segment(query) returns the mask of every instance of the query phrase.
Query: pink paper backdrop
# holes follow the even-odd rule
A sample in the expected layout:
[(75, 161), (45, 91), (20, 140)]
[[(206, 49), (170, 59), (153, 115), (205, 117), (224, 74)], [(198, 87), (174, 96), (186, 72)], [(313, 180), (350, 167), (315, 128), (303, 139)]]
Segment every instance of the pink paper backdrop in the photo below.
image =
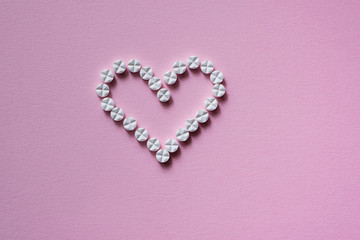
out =
[[(0, 12), (1, 125), (0, 196), (0, 239), (327, 239), (360, 239), (360, 229), (360, 6), (359, 1), (209, 1), (87, 1), (2, 1)], [(227, 96), (220, 104), (220, 112), (211, 116), (211, 122), (200, 129), (172, 160), (170, 164), (163, 167), (147, 149), (102, 111), (95, 89), (100, 80), (99, 74), (102, 69), (109, 68), (114, 60), (137, 58), (144, 64), (152, 67), (156, 75), (161, 77), (177, 59), (185, 60), (191, 54), (213, 61), (217, 69), (223, 71), (226, 80)], [(174, 102), (169, 106), (163, 106), (141, 78), (128, 75), (112, 84), (112, 96), (128, 115), (137, 118), (139, 124), (162, 141), (174, 136), (176, 130), (201, 107), (205, 98), (211, 95), (211, 82), (201, 74), (190, 73), (172, 90)]]

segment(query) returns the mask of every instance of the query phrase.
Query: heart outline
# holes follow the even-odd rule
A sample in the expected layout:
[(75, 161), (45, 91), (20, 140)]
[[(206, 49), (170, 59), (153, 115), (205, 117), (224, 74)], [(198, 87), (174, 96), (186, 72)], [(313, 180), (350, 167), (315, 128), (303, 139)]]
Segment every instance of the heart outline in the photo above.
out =
[[(115, 102), (109, 97), (107, 97), (110, 92), (110, 88), (107, 84), (111, 83), (115, 78), (114, 74), (109, 68), (102, 71), (100, 75), (103, 82), (97, 86), (96, 91), (97, 95), (102, 98), (101, 105), (104, 111), (109, 112), (114, 121), (120, 122), (122, 119), (124, 128), (128, 131), (132, 132), (136, 129), (135, 133), (140, 129), (146, 130), (146, 136), (147, 146), (150, 151), (152, 151), (148, 144), (152, 138), (149, 139), (147, 130), (143, 128), (138, 128), (136, 120), (131, 117), (127, 117), (123, 121), (125, 115), (121, 108), (115, 106)], [(199, 58), (195, 56), (190, 56), (187, 61), (187, 64), (180, 60), (176, 61), (173, 65), (173, 71), (166, 72), (164, 78), (170, 72), (174, 73), (176, 77), (176, 80), (171, 83), (165, 80), (166, 84), (170, 86), (177, 82), (177, 77), (187, 71), (196, 70), (200, 67), (201, 71), (205, 75), (209, 75), (211, 81), (214, 85), (212, 91), (214, 97), (219, 98), (223, 97), (226, 92), (223, 82), (223, 73), (215, 69), (211, 61), (207, 60), (204, 61), (200, 64)], [(133, 74), (138, 74), (144, 81), (148, 81), (152, 78), (158, 78), (154, 76), (151, 68), (147, 66), (141, 66), (140, 61), (136, 59), (131, 59), (126, 66), (125, 62), (121, 60), (118, 60), (113, 63), (114, 72), (119, 76), (127, 70)], [(215, 98), (207, 98), (205, 101), (205, 106), (206, 110), (202, 109), (199, 110), (196, 115), (196, 119), (190, 119), (186, 121), (194, 120), (198, 123), (206, 123), (210, 117), (209, 113), (217, 109), (218, 102)], [(167, 142), (175, 139), (168, 139), (165, 144), (165, 148), (160, 148), (160, 141), (156, 150), (156, 159), (161, 163), (166, 163), (170, 158), (170, 152), (173, 153), (178, 150), (179, 144), (178, 143), (175, 151), (170, 151), (167, 145)], [(162, 104), (167, 103), (171, 97), (170, 90), (161, 87), (156, 90), (158, 99)], [(190, 132), (195, 132), (182, 128), (178, 128), (176, 135), (177, 142), (186, 142), (189, 138)], [(122, 113), (120, 120), (113, 117), (113, 110), (119, 108)], [(163, 100), (159, 96), (160, 91), (169, 93), (168, 99)], [(212, 99), (212, 102), (216, 102), (216, 107), (213, 106), (209, 108), (206, 104), (209, 102), (208, 99)], [(135, 120), (135, 126), (133, 120), (129, 126), (127, 119)], [(164, 85), (159, 77), (161, 85)], [(141, 142), (136, 136), (136, 138), (140, 143)], [(149, 88), (154, 91), (155, 89)]]

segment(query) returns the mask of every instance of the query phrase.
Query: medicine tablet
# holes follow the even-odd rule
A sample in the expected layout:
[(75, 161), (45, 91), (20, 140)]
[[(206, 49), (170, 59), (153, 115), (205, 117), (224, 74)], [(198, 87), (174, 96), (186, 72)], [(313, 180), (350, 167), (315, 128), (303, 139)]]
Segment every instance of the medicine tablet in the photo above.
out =
[(222, 82), (224, 78), (222, 72), (215, 70), (217, 71), (213, 71), (210, 76), (210, 78), (212, 82), (212, 83), (217, 84), (221, 83)]
[(212, 97), (210, 97), (206, 99), (205, 102), (205, 106), (208, 111), (214, 111), (218, 106), (218, 101), (214, 98)]
[(143, 80), (149, 80), (153, 75), (153, 71), (150, 67), (144, 66), (146, 67), (142, 67), (140, 71), (140, 75)]
[(124, 112), (121, 108), (117, 107), (116, 107), (112, 109), (110, 114), (111, 118), (115, 121), (120, 121), (122, 120), (124, 116)]
[(214, 70), (214, 66), (212, 62), (208, 60), (206, 60), (202, 62), (201, 65), (201, 71), (205, 74), (209, 74)]
[(135, 129), (137, 125), (137, 123), (135, 119), (131, 117), (127, 117), (123, 122), (123, 125), (124, 127), (127, 131), (131, 131)]
[(111, 98), (107, 97), (103, 99), (101, 103), (101, 107), (102, 107), (104, 111), (111, 111), (114, 107), (114, 102)]
[(162, 149), (158, 150), (156, 154), (156, 159), (159, 160), (157, 161), (161, 163), (165, 163), (169, 160), (170, 156), (169, 152), (165, 149)]
[(109, 92), (110, 92), (109, 88), (107, 84), (102, 83), (100, 84), (96, 87), (96, 92), (99, 97), (104, 97), (108, 96)]
[(148, 131), (144, 128), (138, 128), (135, 132), (135, 138), (140, 142), (141, 142), (145, 141), (148, 137)]
[(169, 71), (165, 73), (164, 76), (164, 81), (169, 85), (170, 85), (174, 84), (177, 80), (177, 76), (173, 71)]
[(108, 83), (112, 82), (114, 78), (114, 74), (108, 69), (106, 69), (102, 71), (101, 74), (101, 78), (103, 82)]
[(150, 138), (147, 142), (147, 148), (151, 151), (157, 151), (160, 147), (160, 141), (158, 139), (154, 138)]
[(173, 71), (177, 74), (183, 74), (186, 70), (186, 66), (184, 62), (182, 61), (176, 61), (173, 66)]
[(114, 70), (117, 74), (120, 74), (124, 72), (126, 68), (126, 66), (125, 62), (121, 60), (118, 60), (114, 62), (112, 66)]
[(185, 125), (186, 129), (190, 132), (193, 132), (197, 130), (198, 128), (198, 123), (196, 119), (188, 119), (187, 121), (186, 119)]
[(148, 84), (150, 88), (150, 89), (154, 90), (158, 90), (160, 89), (162, 84), (160, 78), (156, 77), (152, 77), (148, 82)]
[(140, 70), (141, 66), (140, 61), (136, 59), (131, 59), (128, 63), (128, 70), (133, 73), (137, 73)]
[(195, 69), (199, 67), (200, 63), (200, 59), (196, 56), (190, 56), (187, 61), (187, 64), (190, 69)]
[(176, 134), (176, 138), (180, 141), (184, 142), (185, 141), (189, 138), (189, 133), (186, 129), (182, 128), (181, 128), (177, 130)]
[(165, 144), (165, 148), (166, 148), (168, 152), (173, 153), (177, 151), (179, 146), (177, 141), (173, 139), (168, 139)]
[(161, 89), (157, 92), (157, 99), (158, 97), (159, 101), (164, 102), (170, 101), (169, 100), (171, 96), (170, 91), (164, 88), (163, 88)]
[(215, 97), (222, 97), (225, 93), (225, 87), (221, 84), (215, 84), (212, 89), (212, 92)]
[(201, 110), (197, 111), (196, 116), (196, 120), (200, 123), (204, 123), (208, 120), (209, 116), (209, 114), (206, 110), (200, 109)]

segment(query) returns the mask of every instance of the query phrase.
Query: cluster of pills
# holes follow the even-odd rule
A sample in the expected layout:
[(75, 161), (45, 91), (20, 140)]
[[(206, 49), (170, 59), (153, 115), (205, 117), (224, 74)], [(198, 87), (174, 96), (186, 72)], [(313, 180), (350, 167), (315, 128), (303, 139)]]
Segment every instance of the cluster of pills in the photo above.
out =
[[(217, 110), (218, 102), (214, 97), (218, 98), (224, 96), (225, 92), (225, 87), (221, 84), (224, 78), (222, 72), (215, 70), (212, 61), (206, 60), (200, 63), (200, 59), (196, 56), (190, 56), (187, 60), (187, 65), (182, 61), (176, 61), (173, 65), (173, 70), (169, 71), (164, 74), (164, 80), (167, 85), (172, 85), (176, 83), (178, 76), (184, 73), (188, 68), (193, 70), (200, 67), (201, 71), (205, 74), (210, 74), (210, 79), (213, 84), (212, 91), (213, 97), (206, 98), (204, 105), (207, 110), (201, 109), (196, 112), (195, 118), (189, 119), (185, 122), (185, 128), (178, 129), (176, 133), (176, 139), (170, 139), (165, 142), (165, 148), (160, 150), (160, 142), (156, 137), (149, 138), (149, 132), (144, 128), (137, 128), (137, 121), (132, 117), (125, 117), (124, 111), (120, 108), (115, 106), (113, 99), (109, 98), (110, 89), (108, 85), (114, 80), (114, 73), (108, 69), (103, 70), (100, 75), (103, 82), (96, 87), (96, 92), (99, 97), (103, 98), (101, 102), (101, 106), (104, 111), (109, 112), (112, 119), (117, 122), (123, 120), (122, 126), (128, 131), (136, 130), (134, 135), (137, 141), (142, 142), (146, 142), (147, 148), (151, 151), (156, 153), (156, 159), (161, 163), (167, 162), (170, 158), (170, 153), (175, 153), (179, 147), (178, 141), (183, 142), (188, 140), (191, 132), (195, 132), (198, 128), (199, 124), (206, 123), (209, 118), (209, 111)], [(151, 90), (157, 91), (157, 97), (160, 102), (166, 102), (170, 100), (171, 94), (169, 90), (162, 87), (162, 83), (160, 79), (154, 75), (153, 71), (150, 67), (142, 66), (139, 60), (135, 59), (131, 59), (126, 66), (125, 62), (121, 60), (115, 61), (112, 66), (115, 73), (120, 74), (124, 73), (126, 69), (133, 74), (139, 73), (140, 77), (145, 81), (148, 81), (148, 85)]]

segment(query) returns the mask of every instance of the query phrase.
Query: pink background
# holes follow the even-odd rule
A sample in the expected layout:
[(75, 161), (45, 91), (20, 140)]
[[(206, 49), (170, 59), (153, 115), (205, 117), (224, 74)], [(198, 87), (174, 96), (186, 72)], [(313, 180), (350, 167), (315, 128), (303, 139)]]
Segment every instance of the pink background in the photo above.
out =
[[(327, 239), (360, 239), (360, 5), (359, 1), (287, 1), (176, 1), (107, 1), (72, 1), (68, 3), (61, 1), (2, 1), (0, 13), (1, 124), (0, 199), (0, 239)], [(220, 111), (212, 115), (210, 123), (202, 127), (166, 166), (157, 163), (153, 154), (102, 111), (95, 89), (100, 80), (99, 73), (118, 59), (128, 60), (134, 57), (153, 68), (156, 75), (161, 77), (177, 59), (185, 60), (191, 54), (213, 61), (216, 68), (224, 72), (228, 96), (220, 104)], [(112, 84), (112, 96), (128, 115), (136, 118), (140, 126), (148, 128), (151, 136), (159, 137), (162, 143), (201, 108), (205, 98), (211, 95), (211, 82), (201, 74), (191, 72), (172, 90), (174, 102), (167, 107), (159, 103), (156, 96), (140, 78), (128, 75)]]

